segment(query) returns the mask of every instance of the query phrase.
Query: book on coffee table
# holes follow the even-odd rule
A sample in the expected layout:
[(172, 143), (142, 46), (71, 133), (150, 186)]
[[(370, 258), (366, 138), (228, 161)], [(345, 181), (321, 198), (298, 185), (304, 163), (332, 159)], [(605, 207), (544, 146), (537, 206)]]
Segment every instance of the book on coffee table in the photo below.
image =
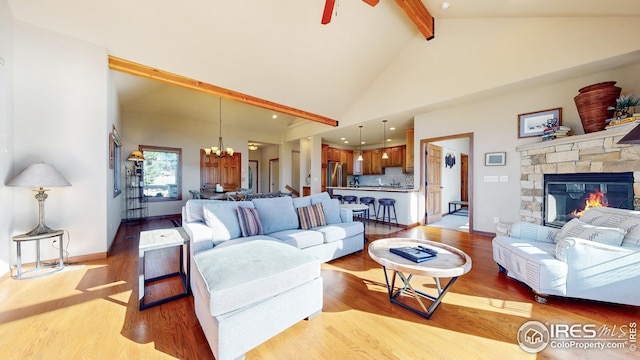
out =
[(413, 261), (419, 263), (433, 259), (437, 257), (437, 251), (423, 246), (410, 247), (406, 247), (392, 248), (388, 249), (393, 253)]

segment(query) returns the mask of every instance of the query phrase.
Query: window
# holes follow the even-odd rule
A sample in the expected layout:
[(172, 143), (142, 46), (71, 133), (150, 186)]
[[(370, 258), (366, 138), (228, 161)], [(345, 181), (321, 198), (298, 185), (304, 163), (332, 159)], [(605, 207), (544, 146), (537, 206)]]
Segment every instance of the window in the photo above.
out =
[(181, 186), (181, 148), (176, 148), (160, 147), (140, 145), (139, 149), (143, 154), (145, 159), (143, 163), (143, 190), (145, 198), (149, 201), (168, 201), (181, 200), (182, 191)]

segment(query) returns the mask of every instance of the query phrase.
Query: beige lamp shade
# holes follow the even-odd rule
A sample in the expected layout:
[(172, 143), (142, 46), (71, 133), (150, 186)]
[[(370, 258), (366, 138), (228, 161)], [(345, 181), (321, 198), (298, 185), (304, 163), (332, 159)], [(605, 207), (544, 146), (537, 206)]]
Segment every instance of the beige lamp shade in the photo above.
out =
[(133, 150), (127, 159), (129, 161), (136, 161), (134, 162), (144, 161), (145, 159), (142, 152), (137, 150)]
[(39, 205), (39, 224), (25, 235), (32, 236), (51, 233), (55, 231), (48, 227), (45, 223), (44, 218), (44, 203), (48, 196), (45, 192), (49, 190), (44, 187), (65, 187), (71, 185), (57, 169), (53, 165), (41, 163), (30, 165), (7, 184), (8, 186), (37, 188), (35, 197)]
[(7, 184), (8, 186), (37, 188), (44, 187), (61, 187), (72, 186), (63, 175), (51, 164), (37, 163), (29, 166), (25, 169)]

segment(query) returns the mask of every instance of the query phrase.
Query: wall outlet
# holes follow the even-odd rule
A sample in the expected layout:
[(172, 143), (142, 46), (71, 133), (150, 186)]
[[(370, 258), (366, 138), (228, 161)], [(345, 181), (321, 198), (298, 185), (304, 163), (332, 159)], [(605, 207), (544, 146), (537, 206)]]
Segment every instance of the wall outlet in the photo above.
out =
[(493, 220), (494, 224), (498, 224), (500, 221), (499, 217), (494, 217)]

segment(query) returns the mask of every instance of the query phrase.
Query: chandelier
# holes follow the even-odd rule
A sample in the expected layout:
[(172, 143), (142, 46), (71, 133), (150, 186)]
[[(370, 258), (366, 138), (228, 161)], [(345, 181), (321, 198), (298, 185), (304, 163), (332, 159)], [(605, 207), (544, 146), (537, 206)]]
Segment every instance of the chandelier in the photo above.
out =
[(219, 137), (217, 146), (210, 147), (204, 149), (206, 155), (212, 155), (219, 158), (228, 157), (233, 156), (234, 152), (233, 148), (230, 147), (226, 148), (224, 146), (222, 136), (222, 125), (221, 104), (222, 98), (219, 98)]
[(258, 149), (258, 145), (253, 143), (249, 143), (248, 145), (248, 149), (251, 151), (259, 150)]

